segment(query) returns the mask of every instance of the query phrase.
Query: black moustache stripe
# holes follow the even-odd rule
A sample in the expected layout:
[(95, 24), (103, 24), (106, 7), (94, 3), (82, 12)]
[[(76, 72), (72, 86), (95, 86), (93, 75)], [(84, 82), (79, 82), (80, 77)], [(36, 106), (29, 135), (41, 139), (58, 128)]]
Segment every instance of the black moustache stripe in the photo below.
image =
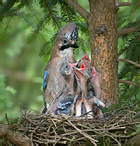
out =
[(73, 44), (64, 45), (58, 50), (64, 50), (70, 47), (74, 48), (78, 48), (79, 46), (78, 47), (77, 43)]

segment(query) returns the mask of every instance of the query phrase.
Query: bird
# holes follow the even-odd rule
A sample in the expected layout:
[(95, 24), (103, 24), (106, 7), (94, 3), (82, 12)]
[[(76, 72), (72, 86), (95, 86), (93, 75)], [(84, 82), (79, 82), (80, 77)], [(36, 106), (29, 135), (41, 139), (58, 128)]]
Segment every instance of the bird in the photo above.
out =
[(79, 47), (78, 46), (77, 42), (78, 38), (78, 29), (77, 25), (73, 22), (70, 22), (72, 23), (68, 23), (64, 28), (63, 27), (60, 31), (56, 38), (56, 39), (52, 52), (50, 59), (47, 64), (44, 71), (43, 80), (43, 93), (44, 105), (44, 109), (42, 112), (42, 113), (46, 113), (47, 109), (51, 104), (54, 99), (65, 89), (67, 81), (65, 79), (61, 72), (61, 67), (62, 65), (65, 61), (65, 57), (67, 56), (69, 64), (70, 63), (76, 63), (76, 61), (74, 57), (74, 50)]
[(92, 71), (90, 80), (89, 84), (90, 82), (90, 87), (92, 88), (92, 92), (93, 90), (96, 98), (97, 97), (99, 100), (101, 96), (101, 87), (100, 89), (101, 83), (101, 75), (98, 70), (97, 72), (94, 67), (92, 67)]
[(98, 70), (97, 72), (93, 66), (91, 75), (88, 85), (88, 91), (87, 96), (89, 101), (92, 105), (94, 113), (94, 115), (99, 116), (97, 117), (103, 118), (102, 107), (105, 107), (105, 105), (101, 100), (101, 87), (100, 89), (101, 83), (101, 75)]
[(54, 99), (51, 105), (48, 110), (49, 113), (53, 113), (54, 115), (58, 115), (65, 114), (67, 116), (71, 116), (72, 112), (73, 114), (74, 108), (75, 96), (76, 96), (74, 92), (74, 77), (73, 66), (76, 66), (76, 64), (74, 64), (68, 63), (68, 60), (66, 56), (65, 58), (65, 62), (62, 64), (61, 69), (61, 73), (64, 77), (67, 83), (66, 82), (66, 86), (65, 88), (60, 94), (57, 98)]
[(89, 57), (88, 50), (83, 57), (82, 56), (82, 60), (81, 58), (77, 63), (77, 67), (80, 68), (82, 61), (86, 67), (86, 68), (90, 69), (91, 67), (91, 61)]
[(91, 76), (87, 73), (86, 68), (83, 62), (81, 62), (81, 66), (80, 68), (74, 67), (74, 69), (75, 75), (79, 83), (77, 84), (81, 87), (76, 87), (79, 88), (80, 88), (81, 96), (78, 96), (75, 107), (76, 115), (76, 116), (80, 116), (86, 113), (88, 113), (87, 116), (90, 117), (93, 115), (92, 111), (92, 107), (87, 98), (87, 84), (88, 80), (90, 77)]

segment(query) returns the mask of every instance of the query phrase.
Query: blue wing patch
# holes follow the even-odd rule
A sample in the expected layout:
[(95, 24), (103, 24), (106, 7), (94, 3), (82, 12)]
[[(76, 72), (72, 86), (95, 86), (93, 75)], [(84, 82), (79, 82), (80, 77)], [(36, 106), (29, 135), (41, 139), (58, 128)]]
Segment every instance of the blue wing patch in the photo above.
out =
[(67, 115), (70, 111), (71, 104), (73, 104), (74, 100), (74, 96), (72, 95), (65, 95), (67, 96), (63, 96), (65, 97), (61, 99), (58, 104), (58, 108), (57, 111), (58, 115), (62, 114), (66, 114)]
[(47, 88), (46, 87), (46, 80), (47, 76), (49, 73), (49, 71), (44, 71), (43, 80), (43, 89)]

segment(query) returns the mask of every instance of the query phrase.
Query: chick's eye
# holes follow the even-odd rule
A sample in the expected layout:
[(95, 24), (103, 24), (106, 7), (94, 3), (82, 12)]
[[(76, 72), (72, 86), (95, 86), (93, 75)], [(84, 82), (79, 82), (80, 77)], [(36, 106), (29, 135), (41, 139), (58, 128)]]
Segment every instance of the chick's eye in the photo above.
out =
[(90, 69), (89, 68), (85, 69), (88, 71), (86, 72), (90, 72)]
[(65, 40), (64, 38), (63, 43), (66, 44), (67, 42), (66, 38)]
[(66, 68), (68, 68), (68, 65), (66, 65)]

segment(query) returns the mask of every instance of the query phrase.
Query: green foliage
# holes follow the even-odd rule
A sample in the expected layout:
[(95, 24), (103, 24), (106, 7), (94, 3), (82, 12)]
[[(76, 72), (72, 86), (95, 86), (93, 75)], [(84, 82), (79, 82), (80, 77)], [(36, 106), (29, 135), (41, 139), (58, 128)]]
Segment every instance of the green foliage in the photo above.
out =
[[(6, 87), (5, 82), (5, 77), (4, 76), (0, 74), (0, 98), (1, 96), (0, 101), (0, 111), (2, 111), (2, 110), (7, 108), (11, 108), (12, 104), (11, 100), (10, 99), (9, 94)], [(1, 112), (0, 114), (2, 114)]]
[[(140, 43), (139, 39), (140, 35), (140, 31), (136, 31), (138, 32), (131, 33), (123, 36), (118, 39), (118, 57), (122, 59), (127, 59), (139, 64), (140, 64)], [(140, 28), (140, 19), (139, 15), (140, 11), (139, 7), (140, 5), (138, 1), (139, 0), (133, 0), (131, 5), (128, 12), (128, 7), (126, 7), (120, 8), (118, 15), (118, 29), (121, 29), (134, 27), (139, 26)], [(120, 80), (125, 80), (133, 82), (139, 85), (140, 85), (139, 78), (140, 78), (139, 74), (140, 76), (139, 68), (136, 66), (126, 62), (119, 62), (119, 73), (118, 75)], [(136, 102), (140, 103), (140, 92), (139, 87), (130, 85), (128, 84), (119, 84), (120, 96), (120, 101), (124, 104), (125, 102), (129, 104), (129, 105)], [(129, 98), (129, 103), (128, 101)]]

